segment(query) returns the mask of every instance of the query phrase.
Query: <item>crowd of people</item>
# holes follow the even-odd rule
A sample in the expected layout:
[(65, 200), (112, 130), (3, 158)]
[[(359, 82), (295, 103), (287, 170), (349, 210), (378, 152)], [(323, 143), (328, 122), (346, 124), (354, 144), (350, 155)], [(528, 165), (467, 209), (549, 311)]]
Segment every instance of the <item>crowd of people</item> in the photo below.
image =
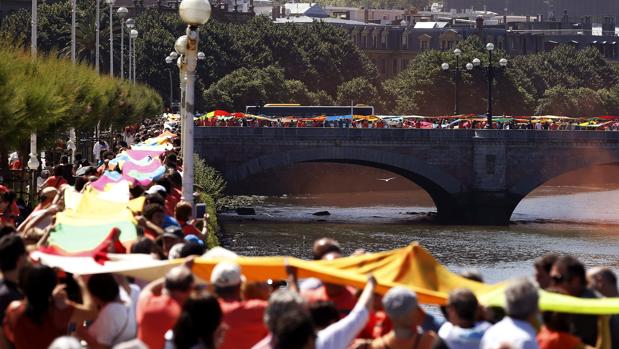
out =
[[(488, 124), (486, 117), (470, 116), (440, 117), (404, 116), (364, 116), (360, 115), (350, 116), (336, 116), (328, 117), (324, 116), (308, 117), (271, 117), (247, 115), (236, 112), (237, 116), (223, 116), (199, 117), (195, 119), (196, 126), (207, 127), (239, 127), (262, 128), (392, 128), (415, 129), (486, 129)], [(551, 116), (531, 117), (511, 117), (497, 116), (493, 120), (491, 129), (522, 129), (554, 131), (559, 130), (584, 130), (615, 131), (619, 130), (619, 118), (599, 119), (583, 119)]]
[[(424, 310), (413, 291), (403, 286), (392, 287), (382, 297), (376, 294), (376, 279), (369, 275), (365, 288), (360, 290), (315, 279), (298, 280), (295, 268), (287, 268), (288, 280), (265, 282), (247, 282), (240, 265), (228, 258), (215, 266), (207, 283), (197, 280), (192, 271), (194, 257), (204, 255), (203, 249), (180, 253), (186, 259), (182, 265), (173, 268), (162, 278), (149, 283), (112, 274), (96, 274), (89, 276), (69, 275), (28, 259), (29, 242), (17, 233), (10, 233), (0, 238), (0, 314), (3, 318), (2, 348), (52, 348), (56, 349), (99, 348), (248, 348), (305, 349), (316, 348), (397, 349), (542, 348), (617, 348), (619, 329), (618, 316), (579, 315), (546, 311), (539, 312), (539, 289), (585, 298), (618, 297), (616, 276), (607, 268), (595, 268), (586, 273), (583, 264), (571, 256), (547, 255), (535, 261), (535, 278), (515, 280), (505, 289), (505, 308), (484, 308), (470, 289), (460, 288), (451, 291), (441, 316)], [(341, 258), (342, 250), (338, 242), (324, 237), (313, 244), (314, 257), (318, 259)], [(232, 256), (233, 252), (217, 247), (205, 253), (206, 257)], [(151, 243), (153, 258), (162, 258)], [(148, 253), (147, 249), (134, 249), (131, 253)]]
[[(619, 348), (619, 316), (579, 315), (539, 310), (539, 289), (582, 298), (619, 297), (616, 276), (609, 268), (594, 268), (587, 272), (583, 264), (573, 256), (545, 255), (534, 262), (534, 277), (515, 280), (505, 289), (505, 308), (483, 307), (470, 289), (460, 288), (451, 291), (446, 305), (435, 311), (421, 306), (415, 293), (405, 286), (393, 287), (382, 296), (378, 295), (376, 277), (368, 275), (365, 287), (361, 289), (313, 278), (298, 279), (295, 268), (287, 267), (287, 280), (247, 281), (233, 251), (217, 247), (206, 250), (206, 217), (192, 218), (192, 206), (181, 198), (180, 160), (177, 153), (178, 143), (174, 140), (172, 149), (162, 156), (166, 174), (146, 187), (135, 184), (130, 188), (131, 198), (145, 196), (145, 206), (135, 215), (139, 238), (130, 246), (121, 245), (113, 233), (105, 247), (107, 253), (145, 254), (156, 260), (184, 258), (184, 263), (171, 269), (162, 278), (149, 282), (116, 274), (73, 275), (29, 259), (29, 252), (47, 245), (56, 214), (64, 210), (66, 190), (85, 191), (107, 168), (108, 162), (128, 145), (119, 142), (111, 147), (102, 145), (97, 166), (88, 165), (55, 167), (53, 176), (46, 180), (39, 193), (39, 203), (27, 217), (15, 207), (15, 194), (0, 185), (0, 317), (3, 321), (0, 333), (0, 348), (29, 349), (125, 348), (176, 349), (266, 349), (365, 349), (474, 349), (526, 349)], [(323, 237), (313, 244), (312, 252), (314, 260), (331, 260), (344, 257), (340, 242)], [(192, 270), (195, 257), (222, 258), (213, 269), (207, 282), (196, 277)], [(158, 135), (164, 128), (161, 120), (141, 128), (134, 137), (138, 141)], [(466, 277), (482, 282), (480, 274), (468, 273)]]

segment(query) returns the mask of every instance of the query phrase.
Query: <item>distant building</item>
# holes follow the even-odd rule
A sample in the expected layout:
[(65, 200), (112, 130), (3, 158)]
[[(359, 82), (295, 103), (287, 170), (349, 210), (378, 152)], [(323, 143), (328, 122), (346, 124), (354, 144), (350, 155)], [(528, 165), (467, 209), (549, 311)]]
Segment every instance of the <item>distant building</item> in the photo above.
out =
[(613, 17), (606, 16), (600, 28), (594, 27), (591, 18), (587, 16), (576, 22), (565, 13), (557, 20), (549, 20), (541, 16), (501, 16), (489, 11), (441, 12), (408, 12), (404, 10), (381, 10), (380, 15), (386, 17), (375, 21), (369, 19), (374, 10), (326, 7), (332, 17), (311, 17), (310, 8), (317, 12), (315, 3), (307, 6), (294, 4), (305, 11), (288, 11), (287, 15), (278, 10), (273, 11), (275, 23), (308, 23), (319, 21), (343, 27), (347, 30), (355, 44), (375, 63), (382, 78), (391, 78), (406, 68), (418, 53), (432, 49), (446, 51), (450, 51), (456, 48), (459, 42), (475, 35), (483, 42), (493, 42), (497, 48), (505, 51), (512, 55), (546, 52), (561, 44), (567, 44), (579, 49), (587, 47), (595, 47), (610, 61), (619, 61), (619, 38), (615, 32), (615, 22)]
[(548, 18), (560, 16), (563, 10), (567, 10), (572, 14), (579, 17), (584, 16), (601, 17), (608, 16), (619, 17), (619, 1), (613, 0), (555, 0), (551, 1), (533, 0), (444, 0), (444, 9), (452, 9), (461, 10), (474, 8), (478, 10), (485, 9), (496, 12), (504, 15), (507, 8), (507, 14), (522, 15), (533, 15), (542, 14)]

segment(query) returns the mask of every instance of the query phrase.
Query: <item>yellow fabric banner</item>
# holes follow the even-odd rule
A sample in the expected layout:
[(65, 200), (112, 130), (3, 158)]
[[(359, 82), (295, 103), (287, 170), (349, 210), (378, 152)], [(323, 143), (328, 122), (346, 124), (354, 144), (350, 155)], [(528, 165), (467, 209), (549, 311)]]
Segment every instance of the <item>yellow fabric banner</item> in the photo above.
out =
[[(468, 280), (452, 272), (436, 261), (428, 251), (415, 243), (406, 247), (394, 250), (338, 259), (330, 261), (308, 261), (290, 257), (239, 257), (235, 260), (241, 267), (242, 272), (248, 281), (265, 281), (269, 279), (287, 279), (286, 266), (296, 267), (299, 278), (317, 277), (325, 282), (363, 288), (368, 274), (374, 274), (378, 283), (377, 292), (382, 295), (393, 286), (404, 286), (416, 291), (420, 303), (442, 305), (446, 304), (448, 293), (453, 289), (467, 287), (476, 293), (481, 303), (488, 306), (504, 306), (504, 291), (508, 282), (491, 285)], [(61, 268), (71, 273), (82, 274), (113, 272), (146, 280), (152, 280), (165, 274), (172, 266), (180, 264), (183, 260), (158, 261), (123, 255), (110, 255), (111, 261), (99, 266), (90, 258), (53, 256), (35, 252), (33, 257), (48, 265)], [(581, 299), (563, 295), (540, 291), (540, 308), (544, 310), (588, 314), (619, 314), (619, 298), (591, 299)], [(212, 269), (221, 259), (196, 258), (192, 271), (200, 278), (209, 281)]]

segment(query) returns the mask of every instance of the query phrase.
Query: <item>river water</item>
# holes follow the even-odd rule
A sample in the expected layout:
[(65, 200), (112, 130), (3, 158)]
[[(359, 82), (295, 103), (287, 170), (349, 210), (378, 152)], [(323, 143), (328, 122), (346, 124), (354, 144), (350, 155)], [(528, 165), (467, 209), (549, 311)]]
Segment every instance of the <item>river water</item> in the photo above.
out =
[[(225, 231), (223, 242), (225, 246), (243, 255), (288, 255), (309, 259), (313, 240), (324, 236), (333, 237), (341, 243), (347, 254), (359, 248), (372, 252), (401, 247), (416, 241), (429, 250), (439, 261), (455, 272), (471, 269), (480, 270), (486, 282), (495, 282), (518, 276), (530, 276), (533, 272), (532, 262), (535, 258), (549, 252), (574, 254), (588, 266), (605, 265), (619, 271), (619, 189), (600, 186), (544, 186), (528, 196), (520, 203), (512, 217), (512, 225), (503, 227), (463, 226), (449, 226), (432, 224), (431, 217), (435, 209), (428, 195), (420, 190), (327, 194), (294, 196), (264, 197), (262, 203), (255, 206), (256, 216), (239, 216), (235, 213), (223, 213), (220, 220)], [(329, 211), (330, 216), (313, 216), (316, 211)]]

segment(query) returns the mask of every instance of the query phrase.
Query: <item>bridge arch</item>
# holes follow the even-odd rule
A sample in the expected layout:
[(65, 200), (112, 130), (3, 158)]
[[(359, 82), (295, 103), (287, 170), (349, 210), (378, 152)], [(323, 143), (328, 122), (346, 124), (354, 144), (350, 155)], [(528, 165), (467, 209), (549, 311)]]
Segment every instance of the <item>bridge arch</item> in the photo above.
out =
[(570, 157), (567, 161), (563, 161), (560, 166), (553, 164), (553, 166), (539, 167), (535, 174), (523, 177), (510, 187), (509, 192), (517, 198), (521, 200), (534, 190), (545, 183), (555, 178), (568, 173), (598, 166), (611, 165), (615, 165), (619, 164), (619, 157), (616, 157), (611, 154), (601, 154), (585, 158)]
[(335, 147), (307, 150), (293, 150), (262, 155), (247, 161), (224, 172), (224, 176), (231, 185), (255, 174), (300, 163), (317, 162), (345, 163), (373, 167), (389, 171), (408, 179), (420, 186), (429, 194), (436, 206), (439, 220), (443, 222), (455, 222), (462, 221), (463, 212), (459, 201), (461, 193), (466, 192), (465, 186), (453, 176), (432, 165), (409, 156), (380, 150)]

